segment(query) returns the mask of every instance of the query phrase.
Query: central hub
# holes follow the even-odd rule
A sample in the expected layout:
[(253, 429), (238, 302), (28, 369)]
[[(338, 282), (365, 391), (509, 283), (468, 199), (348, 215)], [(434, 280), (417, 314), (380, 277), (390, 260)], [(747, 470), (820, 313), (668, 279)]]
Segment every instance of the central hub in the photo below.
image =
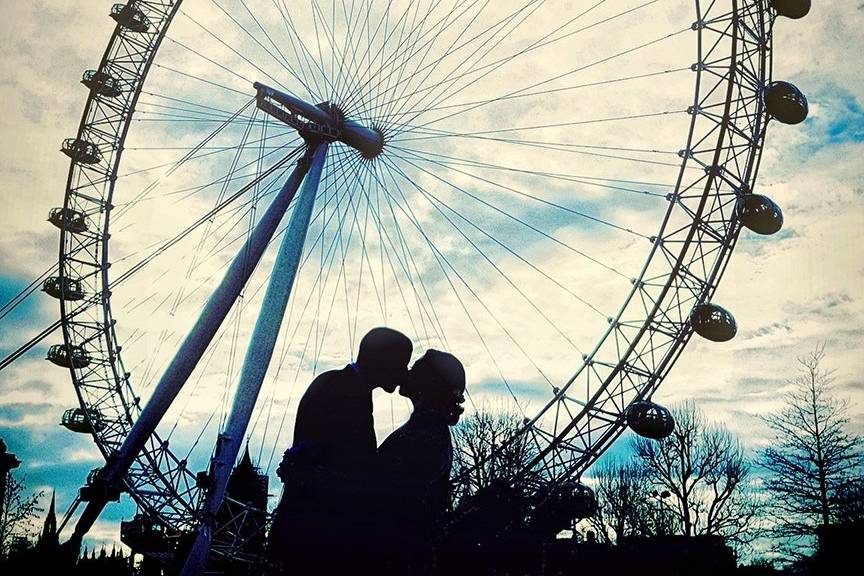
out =
[(376, 128), (368, 128), (346, 117), (338, 107), (327, 102), (315, 105), (257, 82), (252, 86), (257, 90), (256, 99), (257, 107), (271, 116), (296, 129), (305, 138), (312, 136), (323, 138), (330, 142), (338, 141), (357, 149), (364, 158), (373, 159), (383, 151), (384, 139), (382, 132)]

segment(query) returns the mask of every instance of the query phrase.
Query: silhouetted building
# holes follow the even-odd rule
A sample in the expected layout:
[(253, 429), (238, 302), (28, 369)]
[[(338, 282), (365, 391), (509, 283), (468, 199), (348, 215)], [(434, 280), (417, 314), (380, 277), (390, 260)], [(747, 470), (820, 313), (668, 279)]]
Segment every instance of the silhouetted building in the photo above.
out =
[(55, 554), (59, 549), (59, 537), (57, 532), (56, 507), (56, 492), (52, 492), (52, 496), (48, 511), (44, 520), (42, 530), (39, 538), (36, 544), (36, 548), (41, 552)]
[(260, 473), (258, 468), (254, 466), (247, 447), (240, 461), (232, 473), (229, 479), (226, 494), (233, 500), (241, 502), (258, 510), (266, 510), (267, 505), (269, 481), (268, 475)]
[(98, 554), (94, 550), (88, 555), (86, 548), (84, 553), (78, 561), (72, 574), (83, 576), (131, 576), (136, 575), (131, 556), (128, 557), (114, 547), (109, 555), (103, 546)]
[(592, 539), (583, 542), (578, 539), (558, 539), (518, 530), (511, 530), (496, 537), (477, 542), (469, 548), (440, 550), (435, 575), (470, 574), (474, 576), (485, 576), (515, 574), (522, 576), (574, 576), (586, 574), (602, 574), (618, 576), (731, 576), (736, 574), (736, 560), (734, 551), (718, 536), (698, 536), (694, 537), (676, 536), (622, 538), (619, 545), (604, 544)]
[(263, 557), (266, 540), (266, 518), (269, 478), (253, 465), (247, 446), (242, 458), (230, 475), (226, 491), (226, 501), (222, 506), (217, 516), (217, 534), (225, 535), (229, 533), (237, 545), (232, 546), (232, 553), (237, 560), (230, 562), (218, 559), (218, 546), (212, 562), (214, 569), (223, 571), (225, 575), (234, 576), (256, 575), (261, 573), (260, 561)]
[(76, 559), (74, 555), (63, 555), (59, 540), (56, 512), (56, 494), (52, 493), (51, 501), (43, 521), (42, 528), (35, 543), (30, 539), (24, 536), (17, 537), (14, 543), (9, 550), (8, 564), (0, 566), (4, 569), (8, 569), (10, 574), (22, 574), (31, 572), (35, 574), (62, 572), (72, 573)]

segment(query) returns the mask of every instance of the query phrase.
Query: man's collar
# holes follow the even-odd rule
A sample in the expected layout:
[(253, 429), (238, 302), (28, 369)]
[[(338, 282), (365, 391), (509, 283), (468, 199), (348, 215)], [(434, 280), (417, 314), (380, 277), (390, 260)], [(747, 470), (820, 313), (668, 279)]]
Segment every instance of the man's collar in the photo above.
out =
[(366, 385), (370, 390), (374, 387), (371, 382), (368, 382), (364, 374), (359, 365), (355, 362), (350, 362), (349, 366), (358, 377), (362, 383)]

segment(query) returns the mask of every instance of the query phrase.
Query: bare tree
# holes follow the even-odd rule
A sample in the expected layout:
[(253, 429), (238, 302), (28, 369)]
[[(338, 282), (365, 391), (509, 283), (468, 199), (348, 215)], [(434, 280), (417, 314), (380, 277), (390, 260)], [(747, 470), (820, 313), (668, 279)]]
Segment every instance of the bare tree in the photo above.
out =
[(847, 402), (830, 396), (829, 388), (833, 380), (833, 372), (824, 368), (824, 345), (819, 345), (814, 351), (799, 359), (799, 374), (789, 381), (792, 389), (786, 396), (784, 408), (764, 419), (773, 432), (773, 443), (760, 454), (759, 462), (768, 472), (766, 486), (772, 497), (772, 508), (778, 520), (775, 531), (777, 536), (796, 538), (813, 535), (818, 525), (824, 525), (843, 520), (843, 516), (851, 512), (848, 497), (862, 491), (856, 484), (862, 473), (862, 438), (848, 433)]
[(26, 476), (19, 480), (9, 472), (6, 491), (2, 508), (2, 516), (0, 516), (0, 557), (5, 557), (16, 542), (34, 537), (38, 533), (37, 516), (43, 511), (38, 504), (44, 492), (32, 493), (26, 493)]
[(595, 470), (593, 476), (598, 503), (597, 513), (588, 520), (601, 541), (618, 541), (621, 537), (635, 535), (645, 535), (650, 532), (651, 501), (653, 489), (645, 469), (639, 462), (631, 458), (626, 460), (614, 459), (603, 462)]
[(660, 500), (657, 504), (674, 517), (677, 533), (689, 536), (700, 535), (719, 535), (736, 544), (747, 544), (756, 537), (755, 521), (759, 507), (754, 490), (749, 482), (750, 466), (739, 440), (722, 426), (708, 425), (695, 404), (689, 402), (672, 409), (676, 424), (675, 431), (667, 438), (659, 441), (639, 437), (634, 440), (633, 447), (655, 489), (669, 492), (668, 497)]
[(864, 522), (864, 479), (860, 477), (838, 491), (836, 502), (836, 518), (838, 522), (843, 523)]
[(498, 410), (483, 407), (462, 419), (453, 429), (454, 449), (454, 473), (456, 498), (460, 498), (474, 493), (497, 482), (508, 482), (517, 473), (523, 470), (536, 454), (536, 448), (528, 434), (517, 434), (523, 427), (522, 417), (514, 411)]

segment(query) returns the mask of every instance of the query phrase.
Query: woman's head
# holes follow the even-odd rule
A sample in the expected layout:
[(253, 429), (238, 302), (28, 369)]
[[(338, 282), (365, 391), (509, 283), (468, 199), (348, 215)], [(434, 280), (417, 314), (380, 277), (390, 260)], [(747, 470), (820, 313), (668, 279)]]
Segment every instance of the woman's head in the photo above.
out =
[(416, 410), (442, 415), (449, 425), (455, 425), (464, 410), (461, 405), (464, 401), (465, 381), (464, 367), (456, 357), (446, 352), (430, 349), (412, 365), (407, 381), (400, 387), (400, 394), (412, 400)]

